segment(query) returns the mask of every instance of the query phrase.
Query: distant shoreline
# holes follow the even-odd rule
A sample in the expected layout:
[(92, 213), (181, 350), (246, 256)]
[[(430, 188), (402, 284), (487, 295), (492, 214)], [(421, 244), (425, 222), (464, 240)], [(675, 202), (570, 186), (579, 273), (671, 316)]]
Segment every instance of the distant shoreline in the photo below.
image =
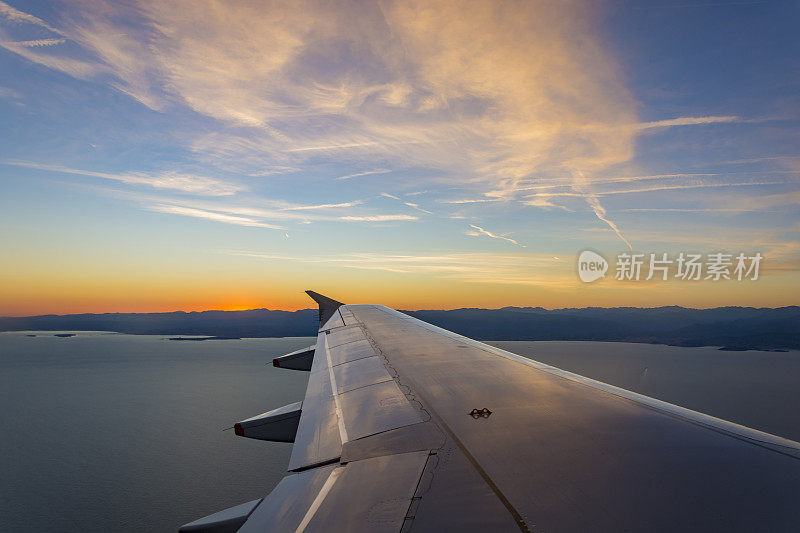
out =
[[(410, 315), (435, 325), (481, 341), (505, 340), (528, 341), (584, 341), (627, 342), (689, 347), (708, 346), (719, 347), (724, 351), (769, 351), (800, 350), (800, 307), (764, 308), (727, 307), (711, 309), (692, 309), (674, 306), (655, 308), (594, 308), (549, 310), (535, 307), (508, 307), (500, 309), (469, 309), (404, 311)], [(228, 340), (245, 338), (316, 337), (318, 326), (318, 310), (310, 309), (291, 312), (257, 309), (246, 311), (223, 311), (156, 313), (114, 313), (0, 318), (0, 331), (104, 331), (128, 334), (163, 335), (178, 341)]]
[(220, 340), (242, 340), (242, 337), (230, 337), (220, 336), (198, 337), (171, 337), (167, 340), (174, 341), (197, 341)]

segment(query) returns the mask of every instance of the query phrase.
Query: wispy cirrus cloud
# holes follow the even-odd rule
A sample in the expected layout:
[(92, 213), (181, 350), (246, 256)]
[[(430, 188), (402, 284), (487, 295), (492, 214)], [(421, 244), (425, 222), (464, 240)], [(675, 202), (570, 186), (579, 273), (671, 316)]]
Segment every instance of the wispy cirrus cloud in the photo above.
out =
[(338, 220), (350, 222), (378, 222), (401, 221), (412, 221), (419, 220), (419, 217), (411, 215), (397, 214), (391, 214), (389, 215), (378, 215), (342, 216), (338, 217)]
[[(610, 218), (606, 209), (600, 202), (600, 198), (617, 196), (675, 191), (767, 186), (774, 185), (782, 185), (784, 181), (713, 182), (701, 179), (714, 174), (676, 174), (672, 175), (664, 175), (606, 179), (592, 181), (576, 179), (570, 187), (548, 185), (527, 187), (526, 190), (551, 190), (524, 195), (523, 203), (539, 207), (553, 206), (553, 198), (581, 198), (587, 202), (598, 219), (606, 223), (613, 232), (632, 250), (632, 244), (614, 220)], [(690, 183), (673, 183), (647, 186), (643, 187), (635, 185), (641, 182), (648, 182), (652, 180), (683, 181), (688, 179)], [(607, 185), (633, 184), (635, 186), (607, 190)], [(660, 209), (621, 209), (628, 212), (647, 211), (663, 211)], [(689, 209), (684, 212), (702, 211)]]
[[(633, 132), (612, 136), (585, 128), (586, 123), (615, 127), (635, 123), (635, 103), (619, 80), (617, 63), (600, 43), (590, 22), (595, 8), (588, 5), (516, 3), (503, 10), (489, 4), (440, 3), (433, 10), (425, 1), (380, 5), (313, 2), (313, 8), (278, 1), (267, 6), (212, 4), (200, 1), (159, 2), (143, 0), (133, 9), (109, 1), (78, 8), (60, 32), (94, 59), (91, 63), (65, 53), (10, 49), (28, 59), (81, 78), (102, 74), (111, 78), (110, 85), (155, 110), (180, 104), (231, 127), (199, 136), (191, 146), (210, 162), (223, 165), (275, 166), (302, 167), (312, 161), (350, 161), (369, 169), (338, 176), (339, 181), (386, 173), (407, 165), (439, 171), (442, 181), (467, 182), (473, 190), (501, 187), (512, 191), (517, 183), (538, 172), (594, 171), (631, 158)], [(485, 37), (480, 42), (470, 37), (479, 33)], [(537, 50), (536, 61), (531, 61), (530, 50)]]
[(505, 201), (501, 198), (496, 198), (487, 197), (483, 198), (459, 199), (447, 199), (437, 200), (437, 203), (448, 204), (478, 204), (494, 202), (500, 202)]
[(381, 196), (395, 200), (401, 202), (402, 204), (415, 210), (429, 215), (433, 215), (433, 212), (423, 208), (418, 204), (413, 202), (409, 202), (395, 195), (390, 194), (382, 191)]
[(700, 125), (741, 122), (743, 119), (737, 116), (700, 116), (696, 117), (690, 116), (655, 121), (638, 123), (631, 125), (631, 128), (637, 130), (644, 130), (656, 128), (662, 128), (679, 126)]
[(16, 54), (30, 61), (52, 69), (60, 71), (79, 79), (87, 79), (106, 71), (106, 68), (93, 63), (78, 59), (56, 55), (42, 51), (51, 47), (32, 47), (26, 44), (32, 41), (11, 41), (0, 27), (0, 47)]
[(21, 94), (15, 90), (5, 87), (0, 87), (0, 98), (4, 98), (17, 99), (21, 98)]
[(553, 202), (553, 197), (544, 195), (539, 197), (531, 197), (525, 200), (523, 203), (530, 206), (547, 209), (550, 208), (555, 208), (567, 211), (572, 211), (565, 206)]
[(391, 170), (387, 169), (376, 169), (378, 170), (373, 170), (354, 173), (334, 178), (334, 179), (339, 180), (345, 180), (360, 177), (377, 174), (384, 174), (392, 172)]
[(481, 227), (477, 226), (473, 224), (468, 224), (474, 231), (467, 232), (467, 235), (476, 237), (485, 236), (494, 239), (503, 240), (524, 248), (525, 246), (521, 244), (517, 241), (509, 237), (505, 234), (501, 235), (493, 233)]
[(154, 211), (191, 217), (229, 224), (252, 227), (259, 227), (284, 230), (284, 227), (263, 222), (250, 218), (211, 211), (170, 204), (154, 204), (147, 206), (147, 209)]
[[(693, 179), (700, 179), (717, 176), (719, 175), (715, 173), (679, 173), (675, 174), (666, 174), (635, 176), (619, 176), (615, 177), (595, 176), (590, 182), (596, 186), (605, 186), (609, 184), (638, 182), (643, 181), (663, 181)], [(532, 191), (560, 189), (571, 189), (571, 183), (566, 183), (562, 180), (533, 180), (530, 185), (521, 185), (516, 190), (521, 193), (528, 191)]]
[(0, 1), (0, 18), (1, 18), (14, 23), (23, 23), (32, 24), (46, 29), (54, 33), (61, 34), (61, 32), (48, 24), (44, 21), (37, 17), (28, 13), (22, 11), (13, 7), (6, 2)]
[(720, 204), (736, 209), (761, 211), (776, 208), (785, 207), (800, 206), (800, 190), (796, 190), (775, 194), (771, 194), (740, 196), (725, 195), (716, 199)]
[(295, 205), (282, 208), (285, 210), (293, 211), (308, 210), (313, 210), (330, 209), (351, 207), (360, 205), (364, 202), (359, 200), (360, 201), (354, 201), (338, 203), (328, 204), (306, 205)]
[(769, 156), (746, 158), (736, 159), (724, 161), (716, 161), (712, 164), (719, 165), (735, 165), (769, 162), (774, 162), (790, 164), (788, 165), (800, 163), (800, 156), (788, 155), (778, 155), (776, 156)]
[(407, 206), (412, 208), (413, 209), (426, 214), (432, 214), (434, 213), (421, 207), (416, 203), (404, 201), (403, 203)]
[(26, 161), (6, 160), (1, 163), (18, 167), (99, 178), (116, 181), (131, 185), (143, 185), (158, 189), (167, 189), (205, 196), (227, 196), (247, 189), (244, 185), (239, 185), (227, 180), (223, 180), (209, 177), (171, 171), (166, 171), (151, 173), (138, 172), (132, 173), (115, 173), (92, 171)]
[(547, 287), (557, 289), (567, 287), (575, 283), (571, 270), (565, 266), (568, 261), (546, 254), (521, 253), (517, 254), (475, 253), (405, 254), (355, 253), (297, 256), (248, 251), (225, 250), (220, 253), (269, 261), (308, 263), (350, 269), (383, 271), (396, 274), (417, 275), (475, 283), (485, 283), (501, 285), (523, 285)]
[[(385, 182), (391, 172), (392, 191), (432, 189), (431, 201), (461, 209), (440, 216), (454, 218), (499, 201), (533, 208), (591, 212), (631, 246), (605, 198), (646, 193), (743, 187), (750, 184), (715, 183), (701, 175), (681, 174), (683, 181), (672, 183), (668, 175), (603, 178), (633, 160), (636, 136), (682, 127), (740, 123), (752, 120), (733, 114), (652, 115), (668, 118), (643, 122), (637, 114), (639, 105), (624, 83), (626, 75), (596, 27), (601, 7), (595, 3), (461, 2), (334, 3), (322, 1), (305, 4), (278, 2), (228, 4), (202, 0), (114, 2), (99, 0), (70, 7), (70, 16), (51, 23), (0, 2), (0, 17), (36, 29), (29, 40), (12, 40), (0, 33), (1, 46), (25, 59), (81, 79), (107, 84), (151, 109), (167, 113), (177, 109), (203, 117), (213, 124), (181, 135), (193, 161), (228, 174), (281, 178), (290, 173), (300, 188), (310, 176), (336, 176), (325, 181), (345, 192)], [(176, 172), (95, 172), (48, 169), (201, 196), (232, 196), (247, 189), (238, 179)], [(293, 220), (299, 223), (320, 220), (374, 222), (421, 219), (410, 215), (377, 213), (340, 198), (367, 197), (360, 191), (314, 205), (228, 206), (259, 211), (255, 221)], [(390, 196), (418, 214), (433, 215), (424, 202), (409, 202), (399, 192)], [(46, 29), (58, 37), (35, 40)], [(339, 215), (334, 209), (354, 209)]]
[(287, 229), (287, 224), (306, 224), (317, 222), (369, 223), (415, 221), (420, 218), (412, 215), (376, 213), (374, 209), (367, 208), (362, 200), (329, 204), (299, 204), (280, 199), (273, 199), (242, 197), (196, 197), (157, 195), (93, 187), (98, 193), (131, 201), (147, 210), (206, 219), (229, 224), (244, 226), (253, 226), (277, 229)]
[(752, 187), (778, 185), (782, 185), (786, 183), (785, 181), (773, 180), (775, 181), (759, 181), (724, 183), (703, 183), (666, 185), (609, 190), (594, 190), (590, 193), (579, 191), (556, 191), (530, 194), (523, 197), (535, 201), (539, 198), (566, 197), (584, 197), (588, 194), (597, 197), (644, 193), (669, 191), (693, 189), (734, 188), (743, 187)]
[(50, 46), (54, 46), (59, 44), (63, 44), (66, 40), (62, 38), (56, 39), (42, 39), (23, 41), (17, 41), (6, 44), (9, 44), (32, 48)]
[(739, 213), (757, 211), (754, 209), (742, 209), (732, 208), (728, 209), (722, 208), (721, 209), (717, 208), (624, 208), (619, 211), (630, 212), (664, 212), (687, 213)]
[(582, 172), (577, 171), (573, 173), (571, 186), (573, 190), (583, 198), (592, 209), (596, 217), (607, 224), (626, 245), (632, 251), (632, 246), (630, 242), (622, 233), (616, 223), (609, 218), (606, 210), (600, 202), (596, 194), (588, 190), (589, 186), (588, 181)]

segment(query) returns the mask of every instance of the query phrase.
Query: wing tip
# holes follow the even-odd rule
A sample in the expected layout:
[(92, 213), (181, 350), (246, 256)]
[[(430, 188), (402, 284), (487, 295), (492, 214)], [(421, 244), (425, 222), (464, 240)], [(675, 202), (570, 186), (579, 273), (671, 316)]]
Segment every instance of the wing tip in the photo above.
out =
[(324, 324), (336, 311), (341, 306), (345, 304), (316, 292), (312, 290), (305, 290), (306, 294), (314, 300), (319, 305), (319, 313), (320, 325)]

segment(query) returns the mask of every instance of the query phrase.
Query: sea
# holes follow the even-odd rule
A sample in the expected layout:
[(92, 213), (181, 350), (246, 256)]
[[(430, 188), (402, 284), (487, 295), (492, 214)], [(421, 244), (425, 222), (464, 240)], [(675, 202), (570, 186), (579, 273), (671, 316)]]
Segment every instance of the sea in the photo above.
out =
[[(303, 399), (308, 374), (272, 367), (272, 358), (315, 343), (313, 338), (286, 338), (226, 340), (170, 340), (170, 336), (128, 335), (105, 332), (25, 332), (0, 332), (0, 531), (101, 532), (174, 532), (182, 524), (224, 508), (266, 496), (285, 474), (292, 444), (266, 442), (236, 437), (231, 428), (236, 421)], [(712, 347), (690, 348), (628, 343), (505, 341), (491, 344), (551, 365), (800, 442), (800, 352), (725, 352)]]

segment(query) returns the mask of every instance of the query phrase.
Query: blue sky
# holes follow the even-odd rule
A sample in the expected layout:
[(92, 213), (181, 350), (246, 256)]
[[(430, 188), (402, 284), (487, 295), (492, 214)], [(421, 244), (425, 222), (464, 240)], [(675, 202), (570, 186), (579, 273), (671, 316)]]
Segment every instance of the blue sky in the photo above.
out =
[[(314, 287), (345, 299), (378, 301), (399, 307), (646, 305), (785, 305), (797, 303), (800, 248), (798, 24), (800, 8), (796, 2), (610, 2), (606, 3), (356, 2), (323, 3), (245, 2), (28, 2), (0, 2), (0, 243), (5, 251), (0, 262), (0, 315), (50, 312), (307, 306), (300, 289)], [(610, 258), (623, 251), (764, 253), (764, 277), (757, 283), (580, 284), (575, 273), (575, 256), (588, 247)]]

